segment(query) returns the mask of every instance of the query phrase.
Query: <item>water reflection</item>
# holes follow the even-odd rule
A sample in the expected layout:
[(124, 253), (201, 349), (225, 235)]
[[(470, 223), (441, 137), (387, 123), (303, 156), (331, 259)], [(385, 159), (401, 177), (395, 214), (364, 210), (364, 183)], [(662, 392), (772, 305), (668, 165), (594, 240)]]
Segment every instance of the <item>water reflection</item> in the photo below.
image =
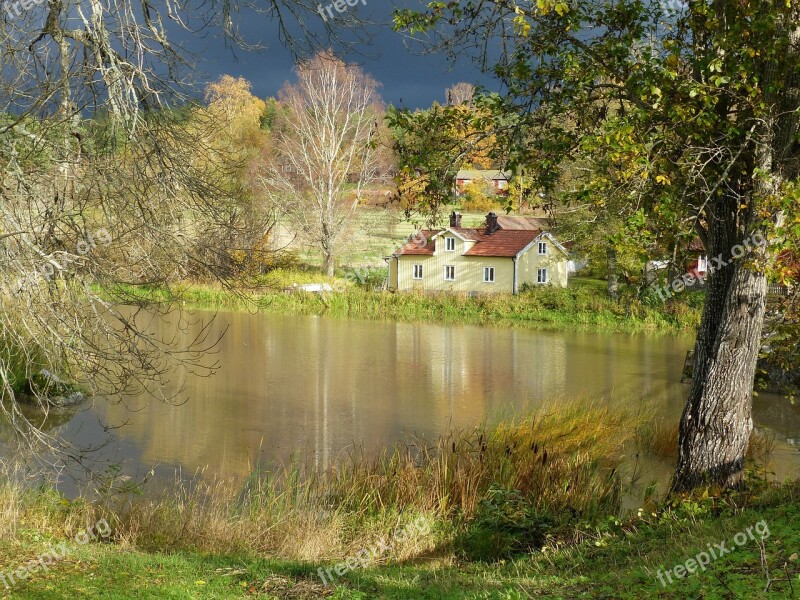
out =
[[(318, 468), (327, 468), (356, 443), (370, 452), (411, 432), (432, 438), (449, 427), (470, 427), (483, 421), (559, 398), (613, 396), (636, 404), (652, 398), (668, 418), (678, 419), (686, 390), (679, 382), (684, 355), (693, 342), (690, 338), (558, 333), (523, 330), (346, 320), (221, 312), (212, 326), (219, 332), (229, 327), (219, 349), (220, 370), (211, 378), (184, 373), (174, 377), (167, 395), (183, 389), (188, 402), (175, 407), (144, 396), (116, 406), (100, 401), (58, 429), (61, 434), (78, 444), (92, 444), (108, 435), (108, 426), (115, 427), (113, 442), (99, 453), (98, 459), (129, 462), (128, 471), (143, 473), (156, 463), (228, 476), (245, 477), (257, 462), (288, 461), (293, 457)], [(800, 413), (786, 402), (761, 397), (755, 403), (756, 422), (770, 427), (787, 438), (800, 440)], [(794, 471), (797, 462), (790, 449), (784, 461)], [(177, 325), (169, 319), (156, 326), (168, 329)]]

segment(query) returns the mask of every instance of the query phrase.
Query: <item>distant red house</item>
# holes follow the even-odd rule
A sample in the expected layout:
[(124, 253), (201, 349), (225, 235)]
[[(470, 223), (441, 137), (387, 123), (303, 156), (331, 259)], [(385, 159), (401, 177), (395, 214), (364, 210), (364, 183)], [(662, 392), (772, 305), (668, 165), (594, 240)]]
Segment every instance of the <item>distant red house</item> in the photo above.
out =
[(687, 249), (690, 254), (690, 257), (687, 262), (687, 272), (692, 275), (697, 279), (703, 280), (706, 276), (708, 272), (708, 257), (705, 249), (700, 239), (696, 237)]
[(464, 190), (466, 186), (475, 181), (483, 180), (490, 183), (495, 194), (501, 196), (508, 195), (508, 181), (511, 173), (498, 170), (459, 170), (456, 176), (455, 189), (456, 195), (461, 196), (464, 194)]

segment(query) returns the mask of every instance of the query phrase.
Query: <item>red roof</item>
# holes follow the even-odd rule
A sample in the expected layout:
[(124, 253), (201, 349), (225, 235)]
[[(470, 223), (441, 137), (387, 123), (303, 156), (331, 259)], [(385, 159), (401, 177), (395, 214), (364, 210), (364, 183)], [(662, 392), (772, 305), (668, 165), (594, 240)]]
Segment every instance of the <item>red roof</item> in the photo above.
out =
[(541, 230), (546, 229), (549, 225), (550, 219), (546, 217), (518, 216), (497, 215), (497, 223), (500, 228), (507, 230)]
[[(449, 228), (454, 232), (466, 239), (476, 242), (463, 256), (514, 257), (534, 240), (542, 232), (538, 230), (511, 230), (499, 229), (491, 234), (486, 234), (486, 228)], [(425, 237), (426, 245), (421, 245), (421, 239), (417, 241), (413, 240), (405, 245), (395, 253), (399, 255), (432, 255), (434, 250), (434, 243), (433, 236), (440, 232), (424, 230), (420, 233)]]
[(436, 232), (432, 230), (421, 230), (419, 233), (412, 237), (412, 239), (400, 248), (395, 254), (404, 255), (432, 255), (434, 250), (434, 240), (432, 239)]

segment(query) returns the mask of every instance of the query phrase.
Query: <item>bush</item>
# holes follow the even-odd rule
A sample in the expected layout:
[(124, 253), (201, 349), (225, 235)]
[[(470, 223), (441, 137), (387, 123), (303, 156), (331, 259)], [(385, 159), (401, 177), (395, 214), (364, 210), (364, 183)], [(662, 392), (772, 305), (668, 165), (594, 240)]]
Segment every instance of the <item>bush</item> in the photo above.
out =
[(344, 278), (352, 282), (359, 287), (368, 290), (376, 290), (383, 289), (385, 283), (388, 276), (388, 267), (362, 267), (348, 271), (344, 274)]
[(468, 212), (486, 212), (494, 210), (498, 210), (503, 207), (498, 200), (490, 183), (484, 180), (476, 180), (465, 186), (464, 191), (465, 197), (461, 205), (462, 210)]
[(231, 257), (233, 264), (234, 275), (252, 277), (265, 274), (277, 269), (286, 270), (297, 269), (300, 263), (297, 253), (293, 250), (265, 251), (254, 248), (250, 251), (238, 250), (232, 252)]
[(457, 543), (466, 559), (474, 561), (494, 561), (511, 558), (516, 555), (540, 549), (544, 543), (547, 531), (551, 528), (552, 522), (549, 517), (538, 514), (536, 510), (523, 496), (518, 490), (509, 490), (492, 486), (489, 490), (485, 498), (481, 500), (475, 517)]

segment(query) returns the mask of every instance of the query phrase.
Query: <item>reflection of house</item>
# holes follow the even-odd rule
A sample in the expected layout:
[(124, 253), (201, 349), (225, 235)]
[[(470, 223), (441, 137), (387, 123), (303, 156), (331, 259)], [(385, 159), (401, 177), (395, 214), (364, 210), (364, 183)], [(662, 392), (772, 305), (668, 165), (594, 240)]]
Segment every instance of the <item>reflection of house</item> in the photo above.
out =
[(456, 194), (460, 196), (464, 194), (464, 190), (467, 185), (477, 181), (485, 181), (490, 184), (493, 190), (496, 195), (506, 195), (508, 192), (508, 180), (511, 172), (504, 172), (500, 170), (459, 170), (456, 176), (455, 190)]
[(428, 230), (421, 233), (387, 259), (389, 264), (389, 290), (404, 290), (443, 291), (478, 293), (517, 293), (523, 284), (549, 284), (559, 287), (566, 287), (568, 282), (568, 252), (549, 232), (538, 229), (508, 229), (500, 226), (500, 217), (491, 212), (487, 215), (485, 225), (478, 228), (461, 228), (461, 215), (454, 212), (450, 218), (450, 227), (442, 230)]

